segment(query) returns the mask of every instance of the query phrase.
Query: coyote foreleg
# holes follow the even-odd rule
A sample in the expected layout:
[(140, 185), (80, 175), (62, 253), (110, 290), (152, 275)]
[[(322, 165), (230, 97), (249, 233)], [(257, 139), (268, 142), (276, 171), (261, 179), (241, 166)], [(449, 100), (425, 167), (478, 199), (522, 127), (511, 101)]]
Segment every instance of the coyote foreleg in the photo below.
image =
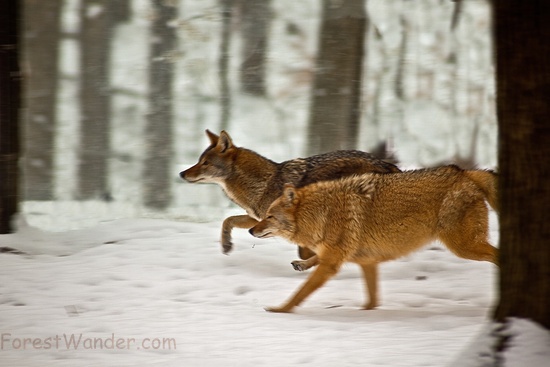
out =
[(228, 254), (232, 250), (233, 246), (231, 235), (232, 230), (234, 227), (248, 229), (252, 227), (258, 223), (258, 221), (251, 217), (247, 215), (241, 215), (237, 216), (233, 216), (226, 218), (223, 222), (222, 227), (221, 240), (222, 250), (224, 254)]

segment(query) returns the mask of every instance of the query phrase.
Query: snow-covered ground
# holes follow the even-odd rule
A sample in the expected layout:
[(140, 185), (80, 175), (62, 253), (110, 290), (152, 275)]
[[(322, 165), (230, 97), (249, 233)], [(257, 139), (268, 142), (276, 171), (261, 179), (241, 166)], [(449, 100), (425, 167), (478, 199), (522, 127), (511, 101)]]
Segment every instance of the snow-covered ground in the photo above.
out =
[[(221, 254), (218, 242), (221, 221), (194, 223), (174, 219), (131, 218), (106, 221), (93, 227), (61, 232), (46, 231), (20, 221), (17, 234), (0, 236), (0, 247), (6, 246), (25, 251), (28, 255), (0, 254), (0, 366), (283, 366), (311, 365), (324, 366), (444, 366), (450, 364), (483, 329), (495, 300), (496, 269), (493, 264), (467, 261), (455, 257), (435, 242), (416, 254), (381, 265), (381, 307), (371, 311), (360, 310), (365, 294), (358, 267), (350, 263), (292, 314), (273, 314), (264, 311), (263, 307), (281, 304), (305, 279), (308, 274), (295, 272), (289, 263), (296, 258), (296, 247), (280, 239), (257, 240), (243, 230), (235, 230), (235, 251), (228, 256)], [(29, 223), (39, 223), (53, 208), (45, 203), (26, 208)], [(491, 213), (491, 242), (498, 243), (498, 223), (495, 215)], [(69, 208), (54, 213), (61, 220), (64, 213), (77, 213)]]

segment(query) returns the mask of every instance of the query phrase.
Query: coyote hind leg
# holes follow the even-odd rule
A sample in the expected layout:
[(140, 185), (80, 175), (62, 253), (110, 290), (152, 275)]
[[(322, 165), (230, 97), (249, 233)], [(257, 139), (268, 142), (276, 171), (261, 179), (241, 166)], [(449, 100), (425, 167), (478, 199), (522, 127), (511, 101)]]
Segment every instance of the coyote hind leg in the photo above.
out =
[(498, 255), (498, 250), (487, 241), (479, 239), (475, 240), (471, 240), (465, 239), (461, 241), (449, 240), (442, 237), (442, 240), (452, 253), (453, 252), (456, 256), (466, 259), (481, 261), (487, 261), (499, 266)]
[(484, 202), (473, 203), (465, 212), (460, 220), (447, 226), (439, 232), (439, 237), (449, 249), (452, 252), (457, 256), (462, 258), (480, 261), (487, 261), (499, 266), (498, 259), (498, 249), (491, 245), (488, 241), (488, 212)]

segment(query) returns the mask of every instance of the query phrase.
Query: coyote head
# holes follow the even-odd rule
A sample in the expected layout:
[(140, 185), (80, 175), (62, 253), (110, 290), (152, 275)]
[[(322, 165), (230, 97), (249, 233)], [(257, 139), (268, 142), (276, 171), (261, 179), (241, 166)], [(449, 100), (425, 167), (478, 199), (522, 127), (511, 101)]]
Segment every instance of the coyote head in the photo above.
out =
[(233, 144), (231, 138), (227, 132), (222, 131), (219, 136), (206, 129), (206, 133), (211, 143), (209, 147), (200, 155), (198, 163), (184, 171), (180, 172), (180, 177), (185, 180), (192, 183), (223, 183), (224, 178), (230, 173), (231, 165), (236, 148)]
[(249, 230), (249, 233), (258, 238), (267, 238), (277, 236), (285, 238), (290, 240), (294, 236), (296, 222), (295, 221), (295, 210), (299, 201), (298, 194), (295, 187), (291, 184), (285, 184), (283, 194), (272, 203), (267, 212), (265, 218)]

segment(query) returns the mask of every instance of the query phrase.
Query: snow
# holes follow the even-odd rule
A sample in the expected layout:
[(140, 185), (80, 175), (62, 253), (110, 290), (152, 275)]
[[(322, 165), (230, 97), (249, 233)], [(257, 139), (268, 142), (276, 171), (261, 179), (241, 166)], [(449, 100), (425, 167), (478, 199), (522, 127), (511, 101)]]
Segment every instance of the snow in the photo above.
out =
[[(485, 326), (480, 333), (453, 364), (449, 367), (474, 367), (493, 366), (494, 359), (502, 361), (502, 366), (515, 367), (522, 367), (526, 366), (537, 367), (544, 367), (549, 365), (550, 357), (550, 332), (539, 325), (529, 320), (516, 318), (509, 318), (505, 325), (501, 323), (490, 323)], [(495, 346), (499, 343), (496, 339), (504, 339), (506, 340), (504, 350), (495, 354)]]
[(517, 319), (515, 318), (510, 320), (508, 330), (504, 330), (507, 335), (510, 339), (508, 343), (508, 347), (504, 354), (504, 359), (508, 365), (515, 366), (548, 366), (550, 359), (550, 333), (545, 329), (535, 323), (525, 319)]
[[(34, 203), (27, 207), (27, 221), (44, 227), (31, 226), (22, 218), (18, 219), (18, 233), (0, 236), (0, 247), (8, 246), (24, 251), (26, 255), (0, 254), (0, 275), (5, 281), (0, 284), (0, 366), (161, 366), (282, 366), (314, 365), (325, 366), (444, 366), (452, 361), (473, 336), (482, 331), (495, 298), (495, 268), (493, 264), (461, 260), (450, 253), (436, 242), (416, 254), (381, 265), (381, 307), (367, 312), (360, 309), (364, 301), (364, 287), (358, 268), (350, 263), (292, 314), (271, 314), (262, 308), (281, 304), (305, 279), (307, 274), (293, 271), (289, 263), (296, 258), (296, 247), (280, 239), (257, 240), (243, 230), (234, 231), (235, 250), (228, 256), (222, 255), (218, 241), (221, 221), (191, 222), (172, 218), (132, 217), (133, 212), (127, 212), (127, 218), (107, 220), (93, 227), (53, 232), (56, 222), (44, 221), (51, 216), (65, 222), (87, 216), (83, 211), (76, 213), (69, 202), (52, 204)], [(115, 204), (97, 203), (96, 212), (107, 218), (105, 205), (111, 205), (111, 218), (121, 217), (127, 208), (117, 208)], [(491, 242), (497, 243), (498, 227), (496, 215), (491, 213)]]

